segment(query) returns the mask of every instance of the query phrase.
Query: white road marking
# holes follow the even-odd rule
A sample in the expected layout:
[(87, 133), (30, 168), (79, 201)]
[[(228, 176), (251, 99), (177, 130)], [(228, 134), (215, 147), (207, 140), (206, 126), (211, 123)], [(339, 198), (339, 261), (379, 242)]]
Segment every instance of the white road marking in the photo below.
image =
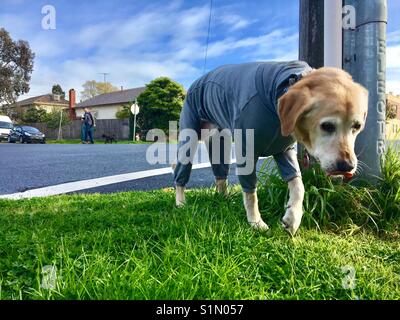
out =
[[(64, 194), (103, 186), (125, 182), (139, 179), (173, 173), (171, 167), (167, 167), (165, 168), (155, 169), (110, 176), (66, 183), (45, 187), (12, 194), (0, 195), (0, 199), (16, 200), (50, 196)], [(199, 169), (206, 168), (211, 166), (210, 162), (205, 162), (192, 165), (192, 169)], [(236, 163), (236, 159), (232, 159), (231, 164)], [(265, 157), (260, 157), (260, 160), (267, 158)]]
[[(155, 169), (110, 176), (86, 180), (77, 181), (50, 186), (36, 189), (28, 190), (24, 192), (4, 195), (0, 195), (0, 199), (7, 199), (14, 200), (40, 197), (44, 197), (63, 194), (82, 190), (95, 188), (108, 185), (130, 181), (150, 177), (172, 173), (172, 167), (167, 167), (165, 168)], [(192, 169), (199, 169), (206, 168), (211, 166), (209, 162), (205, 163), (194, 164)]]

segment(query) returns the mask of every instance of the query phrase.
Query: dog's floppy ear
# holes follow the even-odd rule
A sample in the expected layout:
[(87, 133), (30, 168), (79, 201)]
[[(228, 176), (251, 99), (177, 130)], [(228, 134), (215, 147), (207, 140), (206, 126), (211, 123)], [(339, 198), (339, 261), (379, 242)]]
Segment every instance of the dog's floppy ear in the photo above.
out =
[(311, 99), (310, 90), (306, 87), (300, 88), (292, 88), (286, 93), (278, 100), (278, 112), (281, 124), (281, 132), (283, 136), (288, 136), (294, 131), (297, 121), (302, 114), (310, 108), (311, 104)]

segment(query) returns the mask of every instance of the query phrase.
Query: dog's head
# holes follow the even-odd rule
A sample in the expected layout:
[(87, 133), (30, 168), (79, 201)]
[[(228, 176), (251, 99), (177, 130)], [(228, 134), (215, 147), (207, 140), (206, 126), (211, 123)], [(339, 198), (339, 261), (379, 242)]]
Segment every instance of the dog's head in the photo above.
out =
[(323, 169), (329, 174), (341, 174), (352, 175), (356, 170), (358, 161), (354, 151), (356, 136), (364, 129), (368, 108), (368, 91), (360, 85), (354, 82), (349, 74), (342, 70), (333, 68), (320, 68), (306, 76), (291, 87), (278, 101), (278, 108), (282, 134), (284, 136), (292, 135), (305, 146), (309, 153), (319, 160)]

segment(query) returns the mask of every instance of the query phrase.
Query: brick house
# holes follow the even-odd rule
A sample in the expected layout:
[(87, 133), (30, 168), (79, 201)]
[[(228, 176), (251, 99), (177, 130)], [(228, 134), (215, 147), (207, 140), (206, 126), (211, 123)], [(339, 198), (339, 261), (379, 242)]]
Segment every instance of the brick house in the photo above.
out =
[(46, 112), (50, 112), (54, 110), (60, 110), (69, 108), (69, 101), (65, 100), (63, 96), (51, 94), (42, 95), (33, 97), (19, 101), (11, 105), (4, 107), (7, 114), (14, 118), (19, 117), (29, 109), (33, 108), (46, 110)]
[(386, 121), (386, 139), (391, 140), (400, 140), (400, 95), (395, 95), (391, 93), (390, 93), (388, 94), (387, 95), (387, 105), (392, 105), (396, 111), (397, 115), (396, 119), (390, 119)]

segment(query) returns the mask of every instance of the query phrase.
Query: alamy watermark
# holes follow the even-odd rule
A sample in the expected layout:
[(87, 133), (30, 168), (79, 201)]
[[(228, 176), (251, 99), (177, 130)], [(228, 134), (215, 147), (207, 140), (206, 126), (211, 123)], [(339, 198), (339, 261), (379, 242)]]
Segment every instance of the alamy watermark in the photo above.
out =
[[(199, 132), (193, 129), (187, 128), (180, 130), (178, 137), (177, 121), (169, 121), (169, 135), (160, 129), (153, 129), (148, 131), (146, 137), (146, 141), (156, 141), (146, 150), (146, 159), (148, 163), (153, 165), (158, 164), (174, 164), (178, 161), (184, 165), (197, 162), (202, 162), (197, 151), (199, 141), (204, 141), (208, 148), (212, 164), (230, 164), (232, 158), (236, 158), (237, 170), (237, 175), (248, 175), (252, 173), (255, 166), (254, 151), (254, 129), (234, 129), (233, 133), (228, 129), (201, 129)], [(232, 139), (235, 143), (235, 153), (231, 149)], [(179, 144), (171, 143), (167, 143), (167, 140), (172, 141), (177, 141)]]
[(344, 5), (342, 9), (342, 25), (343, 29), (348, 30), (357, 28), (356, 27), (356, 11), (354, 6), (350, 5)]
[(51, 265), (47, 265), (42, 267), (42, 277), (41, 288), (48, 290), (52, 290), (56, 288), (57, 276), (57, 269), (55, 266)]
[(56, 8), (52, 5), (45, 5), (44, 7), (43, 5), (41, 12), (44, 16), (42, 19), (42, 28), (45, 30), (55, 30), (56, 28)]
[(353, 290), (356, 288), (356, 272), (354, 267), (352, 266), (346, 265), (341, 268), (342, 273), (344, 273), (344, 277), (342, 279), (342, 286), (344, 289), (348, 289)]

